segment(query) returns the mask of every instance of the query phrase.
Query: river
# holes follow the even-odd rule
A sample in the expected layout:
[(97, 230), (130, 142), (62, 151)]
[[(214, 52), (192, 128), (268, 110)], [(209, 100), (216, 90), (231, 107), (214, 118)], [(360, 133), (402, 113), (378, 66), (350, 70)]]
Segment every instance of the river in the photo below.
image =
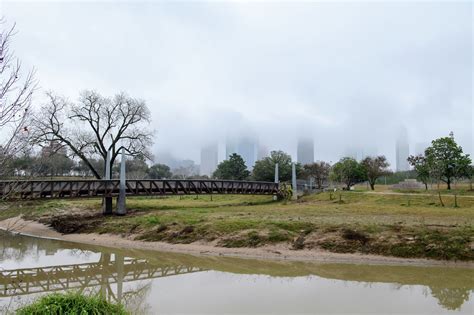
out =
[(450, 267), (383, 266), (358, 264), (341, 264), (276, 261), (263, 261), (223, 257), (196, 256), (136, 250), (121, 250), (11, 234), (0, 231), (0, 313), (6, 313), (30, 302), (42, 294), (55, 291), (78, 290), (87, 294), (101, 294), (111, 301), (122, 303), (134, 314), (196, 313), (215, 314), (231, 313), (235, 314), (354, 313), (409, 313), (413, 314), (456, 313), (474, 314), (474, 269)]

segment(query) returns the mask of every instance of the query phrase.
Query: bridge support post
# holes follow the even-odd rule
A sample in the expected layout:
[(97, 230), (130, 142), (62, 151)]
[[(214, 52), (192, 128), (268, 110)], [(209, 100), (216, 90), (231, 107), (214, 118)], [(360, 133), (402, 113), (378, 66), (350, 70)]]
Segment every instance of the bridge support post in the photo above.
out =
[(116, 214), (119, 215), (125, 215), (126, 213), (126, 180), (125, 155), (125, 151), (126, 150), (122, 149), (121, 157), (120, 174), (120, 186), (119, 195), (117, 205), (117, 209)]
[(292, 200), (297, 200), (297, 189), (296, 172), (296, 164), (294, 163), (292, 163)]
[[(277, 163), (275, 163), (275, 174), (274, 181), (277, 185), (279, 182), (279, 164)], [(275, 195), (274, 197), (273, 195), (273, 199), (275, 202), (278, 198), (279, 197)]]
[(117, 273), (117, 300), (118, 304), (122, 304), (123, 290), (124, 269), (124, 256), (121, 254), (114, 253), (115, 258), (115, 262)]
[[(112, 197), (104, 197), (103, 200), (103, 213), (104, 215), (108, 215), (112, 214), (113, 211), (112, 206)], [(105, 169), (105, 180), (110, 180), (111, 178), (111, 168), (110, 164), (111, 158), (111, 153), (110, 149), (107, 153)], [(106, 184), (106, 191), (108, 187), (108, 184)]]

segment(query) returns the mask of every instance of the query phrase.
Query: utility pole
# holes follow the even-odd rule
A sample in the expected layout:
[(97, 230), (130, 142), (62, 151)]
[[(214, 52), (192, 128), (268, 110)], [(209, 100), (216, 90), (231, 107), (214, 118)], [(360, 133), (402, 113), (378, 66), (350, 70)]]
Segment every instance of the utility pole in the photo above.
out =
[[(112, 214), (112, 198), (113, 197), (109, 196), (108, 197), (104, 197), (103, 208), (103, 213), (104, 215), (108, 215)], [(110, 181), (111, 179), (111, 164), (110, 166), (111, 158), (111, 152), (110, 149), (107, 153), (106, 159), (105, 172), (105, 180)], [(110, 186), (109, 182), (107, 182), (105, 187), (109, 188)]]

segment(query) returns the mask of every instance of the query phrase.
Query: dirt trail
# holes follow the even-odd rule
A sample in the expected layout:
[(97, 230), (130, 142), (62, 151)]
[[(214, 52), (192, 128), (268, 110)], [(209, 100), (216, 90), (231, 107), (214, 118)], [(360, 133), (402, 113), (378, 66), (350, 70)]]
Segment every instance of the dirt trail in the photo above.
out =
[(190, 254), (197, 255), (220, 256), (248, 258), (256, 259), (275, 260), (309, 261), (320, 262), (343, 263), (352, 263), (384, 265), (403, 265), (426, 266), (449, 266), (474, 268), (474, 262), (463, 262), (441, 261), (425, 259), (407, 259), (372, 255), (354, 254), (342, 254), (319, 250), (291, 250), (283, 244), (279, 245), (265, 246), (257, 248), (230, 248), (216, 247), (212, 244), (208, 243), (176, 244), (170, 244), (162, 242), (148, 242), (133, 240), (133, 235), (125, 238), (118, 235), (104, 234), (61, 234), (46, 226), (36, 221), (26, 221), (19, 217), (16, 217), (0, 221), (0, 229), (31, 236), (61, 240), (85, 244), (96, 245), (119, 248), (141, 249)]

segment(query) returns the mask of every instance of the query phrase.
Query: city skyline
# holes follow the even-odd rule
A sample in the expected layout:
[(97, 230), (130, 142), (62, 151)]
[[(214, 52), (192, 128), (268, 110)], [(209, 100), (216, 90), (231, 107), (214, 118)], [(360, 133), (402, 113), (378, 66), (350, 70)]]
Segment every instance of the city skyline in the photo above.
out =
[[(224, 143), (226, 134), (252, 135), (271, 150), (282, 150), (296, 157), (295, 143), (301, 134), (317, 138), (318, 160), (337, 161), (351, 145), (361, 148), (375, 147), (378, 154), (386, 155), (392, 166), (396, 165), (395, 143), (399, 124), (406, 124), (411, 146), (447, 135), (452, 130), (464, 151), (473, 154), (472, 45), (472, 3), (466, 3), (336, 3), (224, 3), (220, 5), (184, 3), (149, 3), (138, 6), (128, 3), (113, 5), (105, 3), (38, 3), (7, 1), (0, 5), (9, 24), (16, 22), (15, 49), (25, 69), (35, 68), (42, 85), (35, 95), (34, 109), (44, 103), (44, 91), (53, 90), (74, 102), (82, 89), (95, 89), (107, 96), (123, 91), (134, 97), (144, 99), (150, 109), (152, 125), (156, 130), (152, 151), (168, 152), (178, 158), (199, 161), (201, 145), (212, 139)], [(57, 25), (62, 25), (61, 32), (57, 32)], [(83, 47), (95, 47), (89, 51)], [(308, 29), (319, 30), (308, 33)]]
[[(244, 160), (249, 169), (248, 160), (253, 161), (252, 167), (255, 162), (269, 156), (271, 151), (277, 151), (283, 149), (275, 148), (269, 148), (260, 142), (253, 140), (249, 137), (245, 136), (239, 139), (227, 137), (224, 143), (214, 141), (212, 153), (217, 159), (212, 158), (212, 162), (209, 164), (215, 165), (214, 170), (221, 161), (227, 160), (232, 153), (238, 153)], [(283, 151), (291, 155), (292, 159), (303, 165), (318, 161), (324, 161), (328, 163), (333, 164), (342, 158), (347, 157), (353, 158), (359, 161), (367, 157), (372, 157), (380, 155), (388, 156), (382, 152), (380, 152), (374, 147), (365, 147), (349, 146), (333, 159), (327, 160), (317, 158), (315, 154), (314, 141), (300, 136), (294, 153)], [(411, 145), (409, 139), (406, 127), (399, 127), (399, 135), (393, 145), (396, 158), (390, 164), (389, 168), (395, 171), (406, 171), (411, 169), (407, 160), (409, 155), (423, 155), (425, 149), (431, 145), (431, 141), (425, 141), (417, 142)], [(200, 150), (200, 159), (182, 158), (170, 155), (169, 153), (155, 153), (158, 157), (153, 160), (167, 165), (172, 168), (183, 167), (192, 167), (191, 163), (201, 171), (202, 152), (208, 149), (210, 145), (203, 145)], [(307, 148), (306, 152), (302, 151), (305, 156), (303, 160), (299, 158), (298, 149), (300, 145)], [(207, 169), (210, 167), (205, 165), (204, 168)], [(312, 159), (311, 156), (311, 151), (313, 152)], [(449, 136), (449, 133), (443, 136)]]

